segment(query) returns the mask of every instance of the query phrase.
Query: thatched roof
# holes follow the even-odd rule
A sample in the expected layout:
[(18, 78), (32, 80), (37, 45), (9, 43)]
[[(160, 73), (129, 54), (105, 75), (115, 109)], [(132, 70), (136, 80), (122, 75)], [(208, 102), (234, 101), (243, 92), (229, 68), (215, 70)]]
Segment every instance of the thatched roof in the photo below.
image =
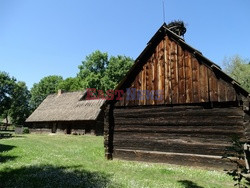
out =
[(87, 100), (83, 99), (86, 92), (87, 91), (80, 91), (78, 92), (68, 92), (59, 94), (52, 94), (48, 96), (47, 97), (38, 107), (26, 120), (26, 122), (38, 122), (61, 121), (71, 121), (92, 120), (96, 120), (101, 111), (100, 107), (101, 107), (104, 102), (104, 100)]

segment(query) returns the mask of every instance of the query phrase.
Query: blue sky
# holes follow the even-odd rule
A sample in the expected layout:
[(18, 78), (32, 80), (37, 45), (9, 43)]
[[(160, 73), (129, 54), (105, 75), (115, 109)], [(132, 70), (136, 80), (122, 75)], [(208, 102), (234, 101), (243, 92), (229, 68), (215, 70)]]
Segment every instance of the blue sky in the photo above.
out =
[[(97, 49), (110, 54), (108, 55), (124, 55), (129, 56), (135, 59), (141, 52), (145, 48), (146, 44), (163, 23), (163, 15), (162, 0), (127, 0), (125, 1), (113, 0), (0, 0), (0, 71), (4, 71), (15, 77), (21, 81), (25, 81), (30, 88), (42, 78), (49, 75), (60, 75), (65, 78), (70, 77), (74, 77), (78, 71), (78, 66), (85, 57)], [(208, 1), (204, 0), (165, 0), (165, 21), (167, 23), (173, 20), (183, 20), (187, 25), (187, 31), (184, 38), (186, 42), (200, 51), (209, 59), (221, 66), (224, 58), (238, 54), (244, 58), (250, 58), (250, 15), (249, 11), (250, 7), (250, 0), (212, 0)]]

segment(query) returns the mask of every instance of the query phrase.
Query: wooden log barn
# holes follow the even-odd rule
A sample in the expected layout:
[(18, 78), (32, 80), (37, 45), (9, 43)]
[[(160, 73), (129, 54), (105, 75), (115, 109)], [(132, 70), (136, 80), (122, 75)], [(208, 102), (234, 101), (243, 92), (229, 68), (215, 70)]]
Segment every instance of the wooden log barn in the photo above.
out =
[[(165, 22), (159, 29), (148, 43), (146, 47), (136, 60), (134, 64), (126, 76), (118, 85), (116, 90), (123, 90), (124, 94), (122, 100), (116, 100), (116, 95), (113, 100), (107, 100), (103, 106), (105, 111), (104, 120), (104, 136), (105, 154), (107, 159), (119, 158), (121, 159), (169, 163), (185, 165), (200, 166), (216, 168), (222, 168), (231, 164), (220, 158), (224, 153), (226, 148), (231, 145), (231, 140), (233, 135), (238, 135), (243, 142), (250, 143), (250, 132), (249, 93), (241, 87), (239, 83), (223, 72), (220, 67), (205, 57), (197, 50), (186, 43), (183, 38), (169, 29)], [(149, 93), (151, 96), (145, 95), (145, 91)], [(127, 95), (132, 95), (136, 98), (134, 98)]]

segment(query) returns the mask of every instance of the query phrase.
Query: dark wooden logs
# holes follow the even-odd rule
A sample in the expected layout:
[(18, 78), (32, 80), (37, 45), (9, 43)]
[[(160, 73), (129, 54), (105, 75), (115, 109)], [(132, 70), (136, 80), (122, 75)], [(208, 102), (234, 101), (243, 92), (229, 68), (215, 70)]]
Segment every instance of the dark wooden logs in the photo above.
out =
[(143, 161), (150, 162), (157, 162), (161, 163), (166, 162), (172, 164), (185, 165), (202, 167), (214, 169), (233, 169), (234, 167), (231, 162), (225, 159), (221, 159), (221, 157), (219, 156), (198, 155), (192, 154), (187, 154), (168, 152), (163, 152), (147, 151), (137, 150), (119, 149), (115, 149), (114, 152), (114, 157), (117, 158), (129, 160)]
[(243, 103), (244, 117), (244, 123), (245, 133), (247, 140), (248, 143), (250, 143), (250, 94), (248, 97), (243, 99)]
[[(112, 147), (116, 157), (123, 158), (129, 158), (135, 155), (132, 153), (140, 150), (145, 158), (151, 160), (152, 156), (147, 158), (145, 152), (156, 152), (179, 153), (178, 156), (182, 158), (181, 154), (185, 155), (204, 155), (205, 157), (194, 159), (199, 161), (198, 164), (202, 163), (203, 158), (205, 164), (210, 158), (206, 156), (217, 156), (217, 159), (212, 162), (219, 161), (219, 157), (223, 155), (226, 150), (229, 154), (228, 148), (231, 144), (232, 137), (237, 134), (243, 142), (245, 140), (244, 127), (246, 120), (243, 119), (244, 113), (240, 107), (216, 108), (205, 108), (202, 106), (176, 106), (172, 107), (162, 106), (139, 106), (133, 107), (114, 108), (114, 128), (113, 143)], [(164, 160), (161, 155), (161, 162), (170, 162), (166, 160)], [(124, 154), (124, 150), (133, 152), (125, 152)], [(159, 156), (154, 154), (153, 156)]]
[(112, 103), (105, 108), (104, 117), (104, 141), (105, 153), (105, 157), (108, 159), (112, 159), (113, 147), (113, 143), (114, 125), (113, 109), (114, 107)]

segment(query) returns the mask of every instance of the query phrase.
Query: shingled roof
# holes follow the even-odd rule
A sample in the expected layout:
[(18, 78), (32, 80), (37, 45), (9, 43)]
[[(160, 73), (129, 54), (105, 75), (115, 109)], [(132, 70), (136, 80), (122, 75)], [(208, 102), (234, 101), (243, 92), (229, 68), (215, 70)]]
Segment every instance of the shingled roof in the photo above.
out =
[(76, 92), (69, 92), (58, 94), (52, 94), (46, 97), (46, 98), (38, 107), (26, 120), (26, 122), (39, 122), (62, 121), (71, 121), (92, 120), (96, 120), (101, 111), (100, 107), (101, 107), (104, 102), (104, 100), (85, 100), (84, 97), (85, 93), (86, 95), (86, 91), (80, 91)]

